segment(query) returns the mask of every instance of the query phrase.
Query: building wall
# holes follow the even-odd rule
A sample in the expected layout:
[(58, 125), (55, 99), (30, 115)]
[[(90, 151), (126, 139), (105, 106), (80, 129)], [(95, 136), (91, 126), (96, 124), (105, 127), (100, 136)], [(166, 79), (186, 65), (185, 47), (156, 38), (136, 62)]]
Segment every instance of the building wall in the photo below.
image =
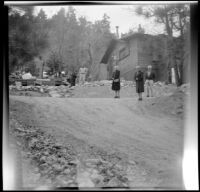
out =
[(141, 70), (145, 73), (147, 71), (147, 67), (148, 65), (152, 65), (152, 69), (155, 74), (156, 78), (157, 81), (158, 79), (158, 62), (158, 58), (157, 54), (155, 54), (156, 41), (150, 36), (141, 36), (137, 39), (138, 41), (138, 64), (141, 68)]
[(167, 73), (168, 69), (167, 68), (168, 56), (167, 43), (167, 39), (163, 37), (164, 38), (158, 38), (157, 36), (156, 41), (157, 42), (155, 51), (157, 51), (160, 56), (160, 57), (157, 64), (158, 65), (157, 70), (158, 68), (158, 80), (161, 81), (167, 81), (168, 76)]
[(119, 65), (121, 73), (121, 77), (125, 79), (126, 80), (133, 80), (134, 75), (133, 71), (135, 68), (137, 64), (138, 66), (138, 59), (137, 42), (138, 44), (137, 39), (132, 39), (125, 45), (129, 47), (130, 54), (126, 57), (124, 59), (120, 60), (119, 61), (118, 65)]
[(108, 76), (107, 65), (107, 64), (100, 63), (100, 71), (99, 80), (106, 80)]
[[(129, 58), (128, 56), (126, 60), (122, 60), (121, 63), (122, 68), (124, 68), (123, 72), (122, 73), (122, 77), (126, 80), (133, 80), (134, 74), (133, 72), (133, 74), (129, 71), (133, 71), (138, 64), (138, 43), (137, 39), (131, 39), (129, 42), (130, 49), (130, 53)], [(125, 62), (125, 66), (124, 64)]]
[[(166, 74), (167, 69), (166, 56), (167, 58), (166, 51), (166, 41), (167, 40), (162, 37), (153, 36), (147, 35), (145, 35), (140, 37), (129, 39), (128, 44), (124, 42), (120, 41), (117, 43), (113, 51), (110, 55), (107, 67), (108, 74), (107, 79), (109, 79), (112, 77), (113, 67), (116, 63), (113, 59), (113, 55), (117, 56), (118, 63), (121, 73), (121, 77), (125, 79), (126, 80), (133, 80), (134, 75), (135, 71), (135, 66), (140, 65), (143, 72), (146, 72), (147, 68), (148, 65), (152, 65), (154, 73), (155, 73), (156, 77), (156, 81), (166, 81), (167, 77), (167, 72)], [(130, 53), (128, 56), (120, 60), (119, 59), (119, 53), (122, 48), (123, 50), (123, 47), (129, 47)]]
[[(121, 75), (129, 63), (127, 59), (130, 56), (127, 56), (127, 57), (123, 59), (124, 63), (123, 67), (121, 61), (123, 60), (119, 61), (119, 54), (120, 50), (124, 48), (124, 47), (128, 47), (128, 45), (124, 42), (121, 41), (117, 43), (114, 49), (110, 55), (108, 62), (108, 69), (107, 67), (108, 73), (108, 79), (111, 79), (112, 77), (113, 69), (114, 65), (118, 64), (121, 72)], [(114, 55), (116, 58), (116, 60), (114, 60)], [(117, 59), (117, 63), (116, 61)]]
[(166, 73), (167, 69), (166, 56), (165, 54), (166, 50), (166, 44), (165, 39), (157, 37), (158, 36), (143, 36), (139, 38), (138, 39), (138, 63), (142, 68), (143, 72), (145, 72), (147, 71), (147, 67), (148, 65), (152, 65), (152, 69), (155, 74), (156, 81), (166, 81), (167, 77)]

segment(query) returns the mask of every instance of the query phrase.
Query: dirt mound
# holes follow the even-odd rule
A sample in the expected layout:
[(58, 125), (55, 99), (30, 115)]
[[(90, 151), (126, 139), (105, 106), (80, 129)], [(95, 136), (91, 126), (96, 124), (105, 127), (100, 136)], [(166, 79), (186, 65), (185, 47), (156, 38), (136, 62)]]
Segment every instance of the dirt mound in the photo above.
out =
[(172, 93), (171, 93), (167, 95), (155, 98), (151, 100), (148, 104), (147, 108), (155, 112), (161, 112), (167, 115), (177, 116), (181, 118), (183, 118), (184, 115), (186, 98), (187, 97), (186, 93), (181, 90), (182, 89), (177, 89), (177, 90)]
[(65, 85), (57, 86), (47, 86), (49, 85), (43, 86), (45, 85), (39, 86), (32, 86), (34, 85), (28, 86), (18, 86), (10, 85), (9, 88), (9, 94), (12, 95), (23, 96), (40, 97), (70, 97), (73, 95), (71, 91), (73, 88), (74, 87), (64, 86)]

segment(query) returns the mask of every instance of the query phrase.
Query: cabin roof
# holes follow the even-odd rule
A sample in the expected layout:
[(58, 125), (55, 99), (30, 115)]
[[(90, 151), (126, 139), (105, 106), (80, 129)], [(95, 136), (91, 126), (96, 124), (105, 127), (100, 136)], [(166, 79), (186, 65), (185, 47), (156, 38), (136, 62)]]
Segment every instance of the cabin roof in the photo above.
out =
[(133, 34), (125, 36), (119, 39), (113, 39), (111, 40), (109, 45), (106, 51), (105, 50), (105, 54), (104, 54), (100, 63), (107, 64), (108, 62), (109, 57), (115, 47), (115, 45), (119, 42), (126, 42), (134, 38), (147, 37), (166, 37), (166, 35), (162, 34), (157, 35), (155, 36), (156, 35), (145, 34), (137, 33), (133, 33)]
[(109, 44), (107, 49), (103, 57), (102, 58), (101, 62), (99, 63), (107, 64), (108, 60), (109, 57), (115, 46), (117, 42), (117, 40), (116, 39), (112, 39)]
[(142, 37), (147, 36), (152, 36), (152, 35), (137, 33), (132, 33), (134, 34), (127, 35), (121, 38), (123, 40), (130, 40), (130, 39)]

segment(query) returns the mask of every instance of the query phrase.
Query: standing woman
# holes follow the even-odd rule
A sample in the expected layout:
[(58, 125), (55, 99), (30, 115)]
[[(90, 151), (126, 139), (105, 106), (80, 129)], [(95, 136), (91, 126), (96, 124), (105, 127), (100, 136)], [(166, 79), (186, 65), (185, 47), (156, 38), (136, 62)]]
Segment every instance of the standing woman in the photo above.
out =
[(114, 71), (112, 77), (113, 82), (112, 83), (112, 90), (115, 91), (115, 97), (113, 98), (120, 98), (119, 91), (120, 93), (120, 73), (119, 68), (117, 65), (114, 67)]
[(142, 92), (144, 92), (144, 75), (142, 71), (140, 70), (140, 66), (136, 66), (136, 72), (134, 78), (134, 79), (136, 83), (136, 92), (138, 93), (139, 99), (137, 100), (142, 100)]
[(71, 82), (71, 87), (74, 86), (75, 86), (76, 82), (76, 80), (77, 76), (75, 71), (74, 69), (71, 75), (71, 77), (70, 84)]

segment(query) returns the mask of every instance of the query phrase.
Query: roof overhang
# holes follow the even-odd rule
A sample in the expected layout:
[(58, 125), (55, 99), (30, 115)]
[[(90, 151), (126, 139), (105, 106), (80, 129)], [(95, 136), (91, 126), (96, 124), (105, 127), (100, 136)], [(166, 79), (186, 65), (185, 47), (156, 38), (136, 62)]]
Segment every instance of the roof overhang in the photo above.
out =
[(109, 63), (108, 62), (109, 57), (113, 50), (117, 42), (117, 40), (116, 39), (112, 39), (103, 57), (100, 63), (105, 64)]

